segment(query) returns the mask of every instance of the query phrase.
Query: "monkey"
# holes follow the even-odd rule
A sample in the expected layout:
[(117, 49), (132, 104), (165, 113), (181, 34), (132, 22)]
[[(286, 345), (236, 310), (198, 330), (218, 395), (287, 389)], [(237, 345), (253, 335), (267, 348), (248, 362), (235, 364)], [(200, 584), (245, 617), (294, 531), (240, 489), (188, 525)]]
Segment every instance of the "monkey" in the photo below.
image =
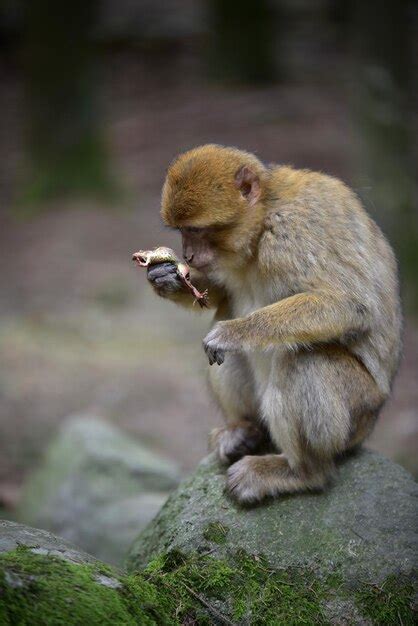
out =
[[(191, 266), (191, 279), (198, 289), (208, 289), (210, 305), (214, 312), (213, 325), (202, 342), (209, 361), (209, 382), (226, 424), (211, 433), (211, 443), (221, 463), (227, 466), (226, 475), (227, 490), (240, 503), (249, 504), (282, 494), (324, 489), (334, 475), (339, 458), (360, 446), (371, 431), (380, 410), (389, 395), (400, 358), (402, 321), (396, 260), (391, 247), (354, 192), (340, 180), (328, 175), (285, 165), (266, 165), (254, 155), (239, 149), (210, 144), (194, 148), (176, 158), (169, 167), (162, 191), (161, 214), (164, 223), (181, 234), (184, 260)], [(190, 308), (191, 298), (170, 262), (149, 267), (148, 279), (158, 295)]]

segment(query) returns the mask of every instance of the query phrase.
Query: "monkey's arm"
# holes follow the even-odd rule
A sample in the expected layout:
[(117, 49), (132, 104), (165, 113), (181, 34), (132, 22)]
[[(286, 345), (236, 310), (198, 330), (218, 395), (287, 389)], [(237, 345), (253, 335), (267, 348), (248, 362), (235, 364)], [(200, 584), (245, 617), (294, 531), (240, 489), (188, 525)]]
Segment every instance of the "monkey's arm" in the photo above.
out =
[(209, 332), (204, 341), (204, 346), (210, 361), (218, 363), (223, 360), (223, 352), (232, 350), (266, 348), (279, 344), (307, 344), (335, 340), (350, 333), (365, 332), (368, 327), (368, 314), (366, 306), (345, 294), (327, 289), (294, 295), (258, 310), (246, 317), (220, 322)]
[[(147, 273), (147, 277), (157, 294), (174, 302), (186, 308), (193, 308), (194, 299), (189, 290), (183, 283), (178, 275), (176, 267), (172, 262), (166, 262), (149, 266)], [(191, 268), (190, 275), (190, 279), (193, 285), (200, 291), (209, 290), (207, 304), (209, 308), (217, 308), (220, 302), (225, 296), (222, 290), (208, 281), (201, 273)], [(194, 308), (199, 311), (199, 306)]]

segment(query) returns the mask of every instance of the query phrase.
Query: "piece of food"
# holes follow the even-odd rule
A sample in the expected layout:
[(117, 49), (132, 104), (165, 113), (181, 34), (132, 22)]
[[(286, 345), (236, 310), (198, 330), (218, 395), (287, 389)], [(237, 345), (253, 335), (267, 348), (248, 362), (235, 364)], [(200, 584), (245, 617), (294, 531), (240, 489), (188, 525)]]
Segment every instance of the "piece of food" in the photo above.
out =
[(198, 302), (201, 307), (208, 307), (208, 291), (200, 292), (194, 287), (190, 281), (190, 269), (188, 265), (180, 261), (173, 250), (167, 247), (158, 247), (151, 250), (141, 250), (133, 254), (132, 259), (134, 261), (141, 267), (148, 267), (152, 265), (169, 262), (174, 264), (176, 267), (178, 276), (179, 276), (183, 283), (191, 292), (195, 298), (195, 302)]

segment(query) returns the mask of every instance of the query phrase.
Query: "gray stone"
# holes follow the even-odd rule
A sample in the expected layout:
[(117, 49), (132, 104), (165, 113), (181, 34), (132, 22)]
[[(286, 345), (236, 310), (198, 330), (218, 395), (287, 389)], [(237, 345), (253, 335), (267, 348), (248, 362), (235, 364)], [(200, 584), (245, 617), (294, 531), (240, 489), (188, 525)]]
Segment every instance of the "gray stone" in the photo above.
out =
[[(170, 498), (157, 516), (135, 541), (128, 560), (128, 570), (133, 571), (146, 567), (151, 561), (180, 553), (182, 557), (175, 562), (199, 562), (202, 554), (239, 570), (240, 553), (256, 560), (264, 559), (273, 572), (307, 572), (323, 585), (325, 590), (321, 602), (323, 615), (334, 624), (351, 623), (378, 623), (372, 619), (374, 591), (388, 593), (388, 607), (392, 597), (408, 597), (417, 557), (417, 485), (405, 470), (374, 452), (364, 450), (342, 462), (335, 483), (324, 492), (280, 497), (251, 508), (241, 508), (226, 496), (224, 490), (225, 478), (224, 473), (212, 456), (205, 459), (194, 476), (185, 481)], [(234, 594), (232, 582), (225, 592), (223, 610), (231, 621), (231, 598)], [(404, 609), (390, 606), (394, 616)], [(410, 611), (410, 600), (404, 600), (405, 611)], [(241, 623), (252, 623), (248, 613)], [(388, 609), (388, 624), (392, 617)], [(204, 564), (200, 567), (204, 576)]]
[(0, 519), (0, 624), (6, 626), (14, 624), (21, 626), (63, 625), (68, 626), (136, 626), (140, 624), (174, 624), (159, 606), (155, 594), (147, 597), (147, 585), (136, 576), (134, 581), (115, 568), (108, 566), (63, 540), (47, 532)]
[[(33, 528), (7, 520), (0, 520), (0, 555), (14, 551), (17, 548), (26, 547), (33, 553), (53, 556), (61, 558), (72, 563), (95, 563), (96, 559), (80, 549), (45, 530)], [(13, 573), (9, 574), (13, 578)]]
[(87, 415), (67, 418), (55, 439), (48, 448), (42, 465), (32, 476), (25, 487), (18, 513), (19, 521), (55, 532), (104, 561), (118, 564), (122, 561), (130, 544), (139, 531), (150, 521), (164, 502), (168, 494), (179, 482), (179, 471), (175, 464), (159, 456), (108, 423), (96, 417)]

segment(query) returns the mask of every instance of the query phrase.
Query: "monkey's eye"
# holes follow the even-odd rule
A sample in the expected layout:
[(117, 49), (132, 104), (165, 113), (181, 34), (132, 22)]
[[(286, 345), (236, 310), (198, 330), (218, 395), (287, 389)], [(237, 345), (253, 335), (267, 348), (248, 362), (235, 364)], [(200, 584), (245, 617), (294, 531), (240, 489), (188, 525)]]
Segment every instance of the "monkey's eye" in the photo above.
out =
[(179, 229), (183, 232), (193, 234), (197, 234), (203, 232), (204, 229), (203, 228), (195, 227), (186, 227)]

